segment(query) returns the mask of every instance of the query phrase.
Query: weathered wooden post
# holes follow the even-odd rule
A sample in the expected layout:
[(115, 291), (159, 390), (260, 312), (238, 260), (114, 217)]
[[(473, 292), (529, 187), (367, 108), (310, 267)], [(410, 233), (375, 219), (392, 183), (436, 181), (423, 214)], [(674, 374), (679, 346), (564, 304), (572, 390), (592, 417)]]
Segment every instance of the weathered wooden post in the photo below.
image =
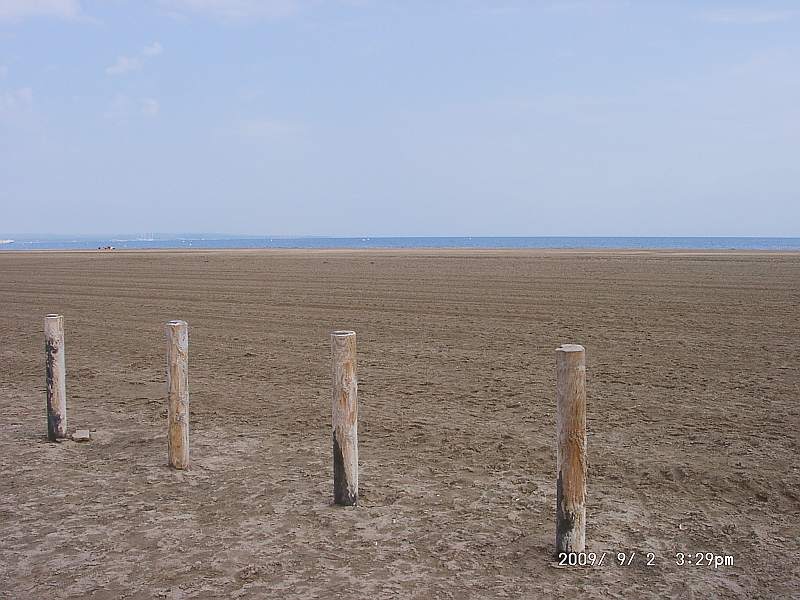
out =
[(63, 316), (55, 314), (47, 314), (44, 320), (46, 360), (46, 396), (48, 431), (48, 440), (52, 441), (67, 438), (66, 388), (65, 357)]
[(335, 331), (331, 334), (333, 391), (332, 406), (334, 479), (334, 502), (339, 505), (352, 506), (358, 503), (358, 430), (356, 335), (354, 331)]
[(186, 322), (181, 320), (173, 320), (166, 324), (167, 348), (168, 425), (168, 450), (169, 464), (176, 469), (187, 469), (190, 465), (189, 440), (189, 401), (188, 378), (188, 326)]
[(585, 509), (587, 468), (586, 451), (587, 442), (586, 427), (585, 348), (580, 345), (566, 344), (556, 349), (557, 375), (557, 492), (556, 553), (585, 552)]

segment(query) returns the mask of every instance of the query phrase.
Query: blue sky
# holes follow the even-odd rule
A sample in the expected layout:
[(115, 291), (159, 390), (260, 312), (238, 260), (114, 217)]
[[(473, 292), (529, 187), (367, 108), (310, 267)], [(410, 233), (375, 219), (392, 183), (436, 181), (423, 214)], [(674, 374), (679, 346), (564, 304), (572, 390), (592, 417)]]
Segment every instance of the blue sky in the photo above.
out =
[(800, 3), (577, 0), (439, 0), (0, 0), (0, 233), (212, 232), (284, 235), (752, 235), (800, 236)]

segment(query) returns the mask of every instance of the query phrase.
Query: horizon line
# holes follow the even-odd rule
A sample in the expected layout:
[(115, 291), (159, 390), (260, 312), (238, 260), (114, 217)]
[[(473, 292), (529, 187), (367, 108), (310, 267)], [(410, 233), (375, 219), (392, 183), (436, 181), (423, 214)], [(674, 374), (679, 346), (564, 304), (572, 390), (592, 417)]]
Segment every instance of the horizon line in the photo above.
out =
[[(672, 235), (622, 234), (479, 234), (474, 235), (464, 234), (459, 235), (449, 234), (428, 235), (406, 234), (395, 235), (379, 234), (253, 234), (210, 232), (104, 232), (100, 233), (0, 233), (0, 239), (15, 237), (20, 239), (33, 238), (105, 238), (115, 236), (137, 237), (136, 239), (119, 241), (145, 241), (149, 239), (183, 239), (190, 240), (213, 239), (384, 239), (411, 239), (415, 238), (432, 239), (484, 239), (501, 238), (506, 239), (581, 238), (587, 239), (598, 238), (649, 238), (654, 239), (694, 238), (747, 239), (751, 238), (772, 239), (800, 239), (800, 233), (792, 235), (762, 235), (758, 234), (726, 235), (670, 234)], [(189, 236), (205, 236), (201, 238)]]

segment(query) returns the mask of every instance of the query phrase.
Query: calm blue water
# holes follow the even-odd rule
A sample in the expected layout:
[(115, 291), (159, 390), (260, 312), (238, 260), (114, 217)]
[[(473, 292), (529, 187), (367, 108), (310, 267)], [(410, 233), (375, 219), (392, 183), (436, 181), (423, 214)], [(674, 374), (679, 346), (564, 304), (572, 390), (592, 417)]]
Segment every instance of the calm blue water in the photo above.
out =
[(734, 237), (360, 237), (356, 238), (330, 237), (206, 237), (199, 235), (170, 238), (148, 239), (133, 236), (56, 238), (28, 238), (0, 239), (0, 251), (92, 249), (111, 245), (118, 249), (174, 249), (299, 248), (314, 249), (337, 248), (393, 248), (397, 249), (428, 248), (602, 249), (607, 248), (634, 249), (720, 249), (761, 250), (800, 250), (800, 238)]

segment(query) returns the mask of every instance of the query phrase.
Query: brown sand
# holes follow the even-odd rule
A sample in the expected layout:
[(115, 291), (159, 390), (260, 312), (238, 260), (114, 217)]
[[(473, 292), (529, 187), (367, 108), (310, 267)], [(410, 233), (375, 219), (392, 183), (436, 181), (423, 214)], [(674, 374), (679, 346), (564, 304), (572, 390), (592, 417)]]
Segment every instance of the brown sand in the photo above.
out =
[[(492, 252), (192, 251), (194, 252), (0, 253), (0, 598), (520, 598), (585, 596), (607, 598), (786, 598), (800, 593), (800, 474), (798, 467), (800, 304), (800, 254), (624, 252)], [(554, 567), (554, 349), (564, 341), (587, 346), (590, 466), (587, 539), (590, 551), (609, 553), (600, 567), (564, 569)], [(332, 507), (329, 331), (349, 327), (359, 332), (361, 507)], [(166, 468), (164, 322), (175, 317), (189, 321), (193, 470), (181, 474)], [(43, 314), (65, 314), (69, 428), (97, 428), (89, 444), (45, 442)], [(678, 566), (675, 552), (733, 554), (734, 567)], [(616, 552), (637, 553), (631, 566), (618, 566)]]

